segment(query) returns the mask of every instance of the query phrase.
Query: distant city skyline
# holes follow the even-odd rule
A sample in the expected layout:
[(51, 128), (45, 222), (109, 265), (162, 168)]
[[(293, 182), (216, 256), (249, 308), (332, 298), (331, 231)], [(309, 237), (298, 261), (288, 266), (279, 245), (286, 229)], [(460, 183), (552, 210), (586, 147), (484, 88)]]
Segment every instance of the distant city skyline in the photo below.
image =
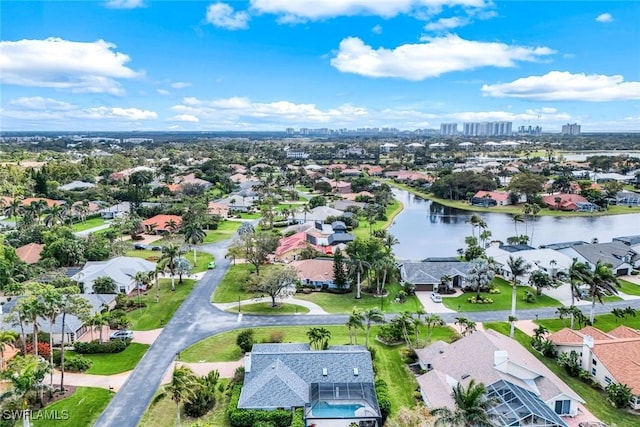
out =
[(98, 1), (6, 1), (0, 3), (0, 131), (50, 131), (282, 131), (287, 128), (331, 129), (394, 128), (403, 131), (441, 128), (440, 124), (457, 123), (455, 134), (464, 133), (463, 123), (513, 122), (513, 129), (541, 127), (545, 133), (560, 133), (566, 124), (580, 124), (582, 133), (640, 131), (640, 64), (637, 50), (640, 45), (640, 1), (557, 1), (553, 2), (468, 0), (288, 0), (212, 1), (102, 0)]

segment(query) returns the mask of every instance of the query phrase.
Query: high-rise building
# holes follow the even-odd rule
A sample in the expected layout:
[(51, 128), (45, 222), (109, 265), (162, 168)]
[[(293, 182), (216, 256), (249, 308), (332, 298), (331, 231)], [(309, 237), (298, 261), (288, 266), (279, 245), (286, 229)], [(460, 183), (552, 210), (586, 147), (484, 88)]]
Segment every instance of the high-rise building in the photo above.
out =
[(540, 136), (542, 133), (542, 128), (539, 126), (532, 127), (531, 125), (527, 126), (520, 126), (519, 125), (517, 134), (521, 135)]
[(581, 125), (577, 124), (578, 123), (571, 124), (567, 124), (562, 126), (562, 134), (565, 135), (580, 135), (581, 131)]
[(512, 122), (500, 121), (502, 122), (471, 122), (463, 124), (463, 134), (466, 136), (507, 136), (512, 134)]
[(440, 127), (440, 134), (443, 135), (457, 135), (457, 123), (442, 123)]

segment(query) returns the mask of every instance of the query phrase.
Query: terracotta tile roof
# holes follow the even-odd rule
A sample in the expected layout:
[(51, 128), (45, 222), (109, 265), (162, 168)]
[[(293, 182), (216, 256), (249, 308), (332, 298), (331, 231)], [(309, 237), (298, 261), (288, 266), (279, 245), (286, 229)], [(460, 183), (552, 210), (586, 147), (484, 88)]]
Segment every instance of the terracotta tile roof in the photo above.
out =
[(476, 198), (484, 198), (485, 196), (497, 201), (507, 201), (509, 197), (509, 193), (504, 192), (488, 191), (479, 191), (473, 196)]
[(320, 281), (333, 280), (333, 260), (329, 259), (314, 259), (310, 260), (306, 260), (294, 261), (289, 264), (297, 270), (300, 279), (309, 279), (315, 281)]
[(600, 342), (595, 344), (592, 352), (612, 375), (618, 383), (625, 384), (630, 387), (633, 394), (640, 395), (640, 339), (621, 339), (609, 342)]
[(28, 206), (33, 202), (39, 201), (43, 201), (48, 205), (46, 206), (51, 207), (55, 205), (59, 206), (64, 204), (65, 202), (61, 200), (54, 200), (46, 198), (26, 198), (21, 201), (23, 206)]
[(229, 207), (225, 205), (213, 202), (209, 202), (208, 205), (208, 213), (211, 215), (215, 215), (228, 216), (229, 212)]
[(583, 342), (583, 338), (582, 334), (577, 331), (566, 328), (562, 329), (549, 335), (548, 339), (552, 342), (557, 345), (568, 344), (580, 344)]
[(640, 331), (633, 329), (623, 325), (622, 325), (608, 332), (608, 334), (617, 338), (636, 338), (640, 339)]
[(182, 221), (181, 217), (176, 215), (157, 215), (153, 217), (145, 220), (141, 223), (146, 227), (150, 226), (154, 224), (156, 225), (155, 230), (167, 230), (166, 223), (172, 220), (176, 222), (179, 227)]
[(602, 340), (612, 340), (616, 337), (614, 337), (592, 326), (587, 326), (579, 330), (582, 334), (591, 336), (592, 337), (597, 341)]
[(20, 247), (15, 250), (17, 256), (24, 262), (28, 264), (33, 264), (39, 261), (41, 257), (41, 253), (44, 247), (44, 244), (31, 243)]

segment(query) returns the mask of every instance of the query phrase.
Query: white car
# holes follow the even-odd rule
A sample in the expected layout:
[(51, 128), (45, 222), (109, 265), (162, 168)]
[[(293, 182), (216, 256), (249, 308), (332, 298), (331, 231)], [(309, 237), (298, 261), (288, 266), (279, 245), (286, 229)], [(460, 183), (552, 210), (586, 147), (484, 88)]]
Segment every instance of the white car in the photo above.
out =
[(441, 295), (435, 292), (432, 292), (431, 295), (430, 295), (433, 302), (440, 303), (442, 302), (442, 298)]

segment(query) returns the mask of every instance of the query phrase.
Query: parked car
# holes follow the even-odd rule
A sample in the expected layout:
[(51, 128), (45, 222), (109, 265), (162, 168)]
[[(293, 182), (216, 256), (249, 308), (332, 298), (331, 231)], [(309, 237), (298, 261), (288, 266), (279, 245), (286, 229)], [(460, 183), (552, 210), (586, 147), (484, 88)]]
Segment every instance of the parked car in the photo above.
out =
[(144, 250), (148, 248), (147, 245), (139, 243), (135, 244), (134, 245), (134, 249), (137, 250)]
[(109, 338), (111, 340), (128, 340), (133, 339), (133, 332), (129, 330), (120, 330), (111, 334)]
[(153, 251), (162, 251), (162, 246), (152, 246), (151, 249)]
[(435, 292), (432, 292), (431, 295), (430, 295), (433, 302), (440, 303), (442, 302), (442, 296), (439, 294)]
[(207, 268), (210, 269), (214, 269), (216, 267), (216, 263), (215, 260), (211, 260), (213, 261), (209, 262)]

